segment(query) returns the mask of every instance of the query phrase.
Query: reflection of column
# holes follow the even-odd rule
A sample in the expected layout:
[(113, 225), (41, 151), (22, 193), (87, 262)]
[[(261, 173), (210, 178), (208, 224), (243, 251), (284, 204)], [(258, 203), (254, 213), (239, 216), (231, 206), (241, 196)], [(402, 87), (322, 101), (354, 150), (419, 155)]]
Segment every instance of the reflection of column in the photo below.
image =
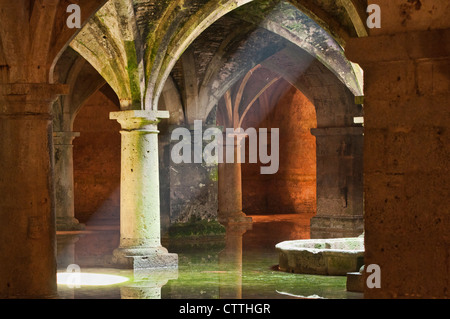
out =
[[(242, 189), (241, 166), (241, 142), (245, 140), (245, 135), (240, 135), (235, 139), (227, 139), (224, 133), (223, 144), (223, 163), (219, 163), (218, 176), (219, 174), (218, 207), (218, 221), (223, 224), (232, 223), (251, 222), (251, 217), (247, 217), (242, 210)], [(230, 152), (232, 149), (235, 157), (232, 163), (227, 156), (227, 148)]]
[(75, 234), (57, 234), (57, 268), (62, 270), (66, 270), (68, 266), (75, 263), (75, 244), (79, 239), (81, 235)]
[(55, 296), (57, 292), (56, 279), (54, 190), (53, 185), (53, 159), (51, 106), (58, 93), (63, 93), (63, 86), (44, 84), (2, 84), (0, 88), (0, 228), (1, 239), (0, 244), (0, 298), (11, 298), (44, 297)]
[(355, 237), (360, 235), (363, 231), (363, 171), (362, 162), (363, 140), (363, 127), (345, 127), (343, 128), (324, 128), (312, 129), (312, 134), (316, 136), (317, 152), (317, 215), (311, 219), (311, 238)]
[(252, 223), (234, 223), (226, 225), (226, 247), (219, 255), (219, 262), (221, 269), (225, 271), (220, 277), (219, 296), (223, 299), (242, 299), (242, 255), (243, 251), (242, 246), (243, 237), (244, 233), (252, 228)]
[(123, 111), (111, 113), (111, 119), (116, 119), (121, 125), (122, 129), (121, 178), (120, 247), (114, 251), (113, 262), (120, 267), (137, 269), (142, 268), (177, 267), (178, 259), (177, 254), (169, 254), (165, 248), (161, 246), (159, 176), (158, 137), (157, 125), (160, 118), (168, 118), (168, 112), (158, 111)]
[(55, 206), (56, 210), (56, 226), (58, 231), (65, 231), (80, 230), (86, 228), (75, 219), (74, 202), (74, 192), (73, 169), (73, 143), (74, 138), (78, 137), (80, 133), (74, 132), (53, 132), (55, 168), (55, 186), (56, 202)]
[(161, 290), (164, 285), (166, 285), (169, 280), (174, 280), (178, 279), (178, 269), (171, 269), (169, 270), (135, 270), (134, 275), (133, 282), (127, 285), (121, 286), (120, 290), (122, 299), (161, 299)]

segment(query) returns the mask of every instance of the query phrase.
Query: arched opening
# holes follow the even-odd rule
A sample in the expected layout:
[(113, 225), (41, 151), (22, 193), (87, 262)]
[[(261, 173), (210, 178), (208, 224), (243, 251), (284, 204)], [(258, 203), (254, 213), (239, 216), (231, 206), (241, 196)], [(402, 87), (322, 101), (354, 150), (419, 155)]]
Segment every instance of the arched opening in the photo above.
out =
[[(84, 138), (74, 131), (73, 119), (88, 97), (99, 98), (82, 110), (75, 127), (85, 132), (99, 149), (109, 146), (99, 131), (119, 121), (121, 131), (120, 243), (105, 239), (101, 244), (116, 249), (102, 260), (93, 257), (106, 272), (133, 272), (133, 283), (112, 287), (108, 291), (113, 298), (230, 297), (348, 297), (339, 267), (347, 263), (334, 254), (342, 246), (351, 246), (364, 254), (365, 272), (373, 271), (376, 284), (361, 280), (363, 273), (356, 273), (366, 298), (436, 298), (448, 296), (449, 255), (448, 221), (448, 150), (449, 52), (448, 48), (450, 7), (447, 0), (370, 1), (366, 0), (148, 0), (0, 1), (0, 298), (53, 298), (57, 297), (55, 248), (73, 243), (56, 240), (60, 232), (80, 234), (87, 246), (101, 243), (83, 236), (90, 233), (80, 225), (98, 220), (101, 229), (108, 223), (108, 215), (117, 221), (115, 204), (99, 208), (99, 196), (108, 202), (111, 190), (103, 174), (117, 174), (104, 159), (119, 160), (81, 147)], [(273, 147), (277, 130), (263, 131), (261, 122), (282, 120), (283, 124), (263, 123), (287, 129), (298, 114), (286, 107), (306, 98), (315, 107), (316, 127), (309, 128), (312, 136), (299, 136), (297, 140), (315, 139), (316, 213), (310, 220), (310, 241), (302, 241), (300, 246), (285, 244), (275, 246), (281, 250), (279, 270), (269, 267), (272, 259), (257, 264), (245, 257), (245, 237), (256, 231), (257, 217), (250, 222), (245, 210), (256, 216), (256, 211), (308, 211), (309, 201), (299, 189), (308, 189), (303, 179), (301, 187), (289, 187), (298, 164), (288, 160), (301, 149), (284, 140), (291, 153), (284, 153), (288, 169), (278, 169), (282, 178), (259, 176), (245, 163), (214, 162), (214, 155), (195, 151), (195, 147), (213, 149), (214, 143), (200, 139), (207, 133), (225, 146), (238, 153), (246, 134), (232, 132), (233, 140), (223, 143), (223, 135), (216, 122), (217, 115), (231, 122), (233, 129), (245, 125), (249, 141), (269, 135)], [(221, 231), (209, 223), (226, 224), (225, 249), (180, 250), (180, 259), (161, 245), (160, 220), (168, 227), (193, 220), (201, 229), (204, 240), (215, 246), (210, 234)], [(277, 75), (267, 78), (270, 88), (259, 91), (242, 110), (237, 102), (247, 100), (257, 82), (250, 81), (249, 72), (258, 66)], [(107, 82), (119, 99), (115, 113), (106, 107), (99, 126), (93, 104), (104, 104), (98, 90)], [(322, 276), (304, 277), (306, 267), (298, 265), (298, 255), (288, 255), (292, 248), (303, 251), (320, 250), (310, 261), (321, 267)], [(75, 165), (86, 166), (86, 176), (76, 176), (76, 182), (88, 184), (74, 206), (73, 139), (77, 153), (86, 155)], [(274, 98), (274, 113), (261, 120), (256, 112), (270, 107), (276, 83), (288, 83), (286, 97)], [(171, 133), (180, 134), (194, 150), (192, 157), (180, 156), (181, 145), (172, 145)], [(291, 233), (273, 224), (260, 231), (264, 240), (275, 234), (288, 239)], [(180, 265), (180, 275), (164, 271), (145, 276), (134, 270), (170, 268)], [(99, 297), (97, 289), (74, 292), (71, 297)], [(186, 166), (173, 166), (173, 156), (187, 159)], [(71, 27), (71, 18), (80, 21), (81, 30)], [(341, 238), (361, 234), (354, 243)], [(364, 93), (362, 85), (362, 69), (353, 63), (359, 63), (364, 70)], [(185, 245), (186, 236), (175, 239)], [(249, 126), (259, 127), (258, 136)], [(75, 264), (67, 270), (81, 270)], [(224, 103), (226, 112), (216, 108)]]
[(75, 214), (76, 218), (86, 225), (88, 231), (95, 231), (91, 234), (81, 237), (77, 245), (77, 264), (85, 266), (103, 264), (103, 256), (111, 253), (114, 246), (118, 244), (117, 230), (119, 229), (120, 201), (120, 127), (116, 122), (109, 120), (109, 113), (117, 110), (119, 106), (117, 98), (109, 86), (106, 85), (87, 100), (78, 113), (74, 122), (74, 131), (80, 132), (80, 137), (74, 141), (74, 176)]
[[(314, 22), (289, 3), (283, 3), (267, 10), (254, 5), (245, 6), (222, 17), (199, 34), (177, 61), (173, 61), (174, 66), (161, 92), (155, 94), (160, 110), (169, 110), (172, 118), (159, 124), (160, 206), (164, 246), (178, 253), (177, 243), (185, 244), (200, 237), (213, 246), (207, 252), (219, 252), (219, 262), (231, 259), (233, 272), (241, 273), (244, 257), (243, 245), (269, 249), (273, 253), (275, 244), (281, 240), (310, 238), (311, 217), (318, 217), (335, 222), (334, 207), (329, 216), (317, 216), (317, 206), (326, 207), (330, 201), (345, 208), (352, 199), (348, 187), (346, 170), (354, 164), (345, 162), (339, 156), (354, 156), (347, 148), (342, 148), (342, 137), (340, 133), (330, 142), (329, 135), (320, 133), (329, 129), (353, 127), (353, 117), (361, 115), (361, 108), (354, 103), (354, 97), (359, 89), (353, 66), (344, 58), (340, 45)], [(273, 136), (271, 128), (280, 129), (279, 170), (270, 176), (258, 174), (247, 160), (239, 170), (242, 198), (240, 212), (252, 216), (254, 228), (250, 231), (245, 227), (227, 227), (225, 233), (217, 222), (220, 212), (219, 198), (225, 192), (238, 189), (233, 183), (221, 183), (220, 165), (195, 161), (195, 150), (187, 162), (174, 163), (172, 150), (179, 142), (173, 140), (173, 131), (181, 127), (190, 134), (189, 147), (195, 148), (197, 135), (203, 148), (208, 143), (201, 139), (208, 128), (227, 127), (223, 109), (229, 110), (228, 98), (232, 100), (231, 107), (237, 111), (231, 115), (232, 127), (269, 129), (269, 136)], [(329, 236), (335, 225), (327, 226), (319, 223), (320, 233)], [(225, 250), (213, 245), (225, 236)], [(196, 131), (196, 120), (203, 123), (200, 133)], [(123, 111), (131, 105), (124, 105), (125, 97), (119, 101)], [(168, 70), (153, 74), (160, 80)], [(333, 158), (328, 171), (323, 170), (323, 163), (328, 163)], [(126, 78), (126, 73), (116, 74), (115, 80)], [(104, 21), (97, 19), (93, 28), (99, 28)], [(283, 20), (283, 13), (289, 13), (292, 19)], [(165, 54), (164, 59), (175, 58), (170, 54)], [(261, 17), (253, 21), (247, 15)], [(337, 156), (327, 154), (339, 151)], [(238, 275), (236, 283), (238, 288), (240, 280)], [(234, 291), (239, 297), (243, 292)], [(171, 286), (176, 292), (177, 284)], [(171, 66), (170, 61), (162, 66)], [(100, 224), (108, 223), (104, 218)], [(177, 233), (172, 230), (180, 226)], [(117, 45), (121, 39), (114, 39)], [(110, 206), (107, 211), (115, 210)]]
[[(327, 38), (319, 27), (292, 6), (286, 7), (303, 22), (309, 32), (314, 34), (303, 47), (291, 28), (288, 36), (282, 29), (293, 26), (276, 20), (283, 8), (262, 16), (271, 18), (266, 21), (260, 17), (258, 26), (249, 22), (244, 16), (252, 11), (244, 5), (237, 11), (224, 16), (202, 32), (174, 65), (170, 75), (170, 85), (178, 90), (180, 103), (177, 111), (163, 99), (160, 103), (160, 109), (169, 109), (192, 135), (191, 146), (194, 150), (195, 122), (200, 120), (204, 125), (202, 134), (211, 127), (219, 127), (223, 132), (227, 128), (281, 128), (280, 142), (280, 171), (273, 176), (261, 175), (259, 169), (261, 165), (248, 164), (249, 149), (247, 143), (246, 160), (239, 170), (230, 169), (221, 174), (221, 164), (216, 165), (218, 173), (211, 184), (209, 169), (199, 163), (171, 164), (170, 128), (162, 125), (162, 134), (169, 145), (165, 149), (169, 182), (166, 200), (169, 204), (166, 221), (168, 225), (179, 222), (179, 217), (195, 213), (198, 220), (209, 220), (215, 209), (221, 210), (220, 197), (224, 195), (233, 202), (224, 210), (237, 209), (232, 223), (240, 218), (242, 212), (253, 219), (251, 230), (243, 225), (232, 227), (227, 222), (226, 247), (219, 255), (227, 258), (238, 272), (252, 261), (246, 257), (246, 248), (265, 248), (273, 253), (275, 244), (283, 240), (312, 238), (310, 226), (314, 226), (314, 238), (351, 237), (362, 234), (362, 166), (358, 164), (362, 158), (362, 125), (354, 122), (354, 118), (362, 116), (362, 107), (355, 103), (355, 95), (359, 95), (358, 77), (353, 66), (344, 57), (341, 48), (331, 37)], [(233, 201), (242, 191), (242, 205), (239, 211), (239, 200)], [(304, 30), (300, 29), (297, 35), (302, 40)], [(230, 196), (230, 192), (242, 186), (241, 189)], [(183, 255), (183, 250), (176, 247), (175, 251)], [(173, 123), (175, 130), (181, 123)], [(184, 114), (184, 120), (177, 115)]]
[[(265, 180), (248, 164), (243, 164), (243, 190), (244, 202), (243, 209), (251, 215), (301, 214), (307, 217), (312, 217), (316, 212), (316, 163), (315, 138), (311, 133), (311, 129), (316, 128), (317, 124), (314, 107), (300, 91), (290, 86), (288, 90), (274, 105), (269, 106), (269, 112), (263, 115), (256, 105), (248, 115), (243, 127), (280, 128), (280, 169), (276, 174), (268, 175)], [(265, 97), (258, 101), (261, 105), (265, 99), (270, 98), (271, 92), (267, 92)], [(260, 189), (265, 183), (268, 188)]]
[(105, 86), (95, 93), (86, 101), (77, 114), (74, 121), (73, 128), (75, 132), (80, 132), (80, 136), (74, 140), (74, 164), (75, 210), (76, 219), (89, 226), (119, 226), (120, 194), (120, 129), (118, 124), (109, 119), (109, 113), (117, 110), (119, 106), (116, 96), (109, 86)]
[[(311, 133), (311, 129), (316, 128), (317, 124), (314, 105), (297, 89), (288, 82), (270, 70), (257, 65), (243, 87), (243, 81), (238, 81), (235, 86), (230, 89), (228, 99), (234, 101), (241, 88), (242, 96), (239, 107), (240, 111), (239, 122), (243, 130), (255, 129), (258, 133), (260, 129), (268, 130), (267, 149), (268, 154), (277, 152), (276, 167), (271, 174), (261, 174), (260, 166), (266, 166), (272, 163), (262, 163), (260, 157), (256, 163), (250, 162), (250, 150), (249, 139), (247, 137), (245, 162), (241, 164), (242, 192), (242, 211), (253, 219), (252, 231), (246, 233), (245, 246), (271, 250), (280, 241), (291, 239), (303, 239), (310, 238), (310, 220), (316, 213), (316, 143), (315, 138)], [(221, 98), (217, 108), (217, 124), (221, 127), (229, 127), (226, 118), (227, 108), (225, 98)], [(271, 129), (277, 130), (277, 147), (271, 148)], [(259, 148), (263, 147), (261, 143), (263, 136), (257, 133), (257, 137)]]
[(116, 95), (107, 84), (89, 96), (73, 116), (73, 130), (77, 135), (73, 142), (73, 192), (74, 218), (83, 226), (71, 229), (61, 227), (57, 232), (57, 257), (58, 269), (64, 272), (68, 266), (75, 264), (82, 268), (105, 266), (104, 256), (109, 255), (118, 243), (120, 204), (120, 127), (116, 122), (109, 120), (109, 113), (117, 110), (119, 106)]

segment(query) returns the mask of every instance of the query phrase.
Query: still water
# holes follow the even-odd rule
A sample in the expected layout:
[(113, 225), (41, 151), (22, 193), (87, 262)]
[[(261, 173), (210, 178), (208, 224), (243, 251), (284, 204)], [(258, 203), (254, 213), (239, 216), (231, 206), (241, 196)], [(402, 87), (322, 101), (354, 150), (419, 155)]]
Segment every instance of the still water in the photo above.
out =
[[(166, 245), (170, 252), (177, 253), (179, 260), (178, 269), (155, 271), (137, 271), (116, 269), (103, 266), (103, 254), (109, 250), (106, 246), (117, 247), (117, 230), (90, 231), (81, 234), (59, 235), (59, 249), (58, 260), (60, 280), (58, 286), (59, 298), (64, 299), (270, 299), (312, 298), (345, 299), (362, 298), (362, 294), (346, 292), (346, 276), (325, 276), (294, 274), (277, 271), (278, 255), (274, 247), (279, 238), (273, 235), (271, 240), (266, 231), (260, 227), (253, 227), (257, 229), (241, 231), (227, 231), (227, 237), (223, 240), (211, 240), (200, 243), (177, 242)], [(82, 275), (75, 277), (76, 273), (67, 274), (67, 264), (79, 264)], [(263, 224), (265, 228), (280, 230), (283, 226), (279, 224)], [(111, 275), (120, 277), (105, 277), (105, 280), (119, 278), (119, 283), (103, 281), (102, 275)], [(93, 254), (93, 247), (98, 248), (99, 253)], [(300, 237), (298, 225), (295, 236)]]

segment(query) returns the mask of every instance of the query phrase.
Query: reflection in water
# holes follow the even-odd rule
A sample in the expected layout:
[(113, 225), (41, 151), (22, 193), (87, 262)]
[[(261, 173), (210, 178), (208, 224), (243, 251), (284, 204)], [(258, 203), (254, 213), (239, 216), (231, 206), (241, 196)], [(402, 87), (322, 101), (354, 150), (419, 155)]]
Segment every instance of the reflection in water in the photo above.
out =
[(169, 280), (176, 280), (178, 277), (178, 269), (152, 270), (139, 269), (133, 271), (133, 279), (131, 283), (120, 287), (121, 297), (123, 299), (161, 299), (161, 288), (166, 285)]
[(242, 299), (242, 267), (243, 245), (243, 236), (246, 231), (251, 229), (253, 223), (231, 223), (226, 226), (226, 245), (224, 250), (219, 253), (219, 265), (226, 271), (220, 276), (219, 285), (219, 297), (222, 299)]
[(78, 233), (74, 232), (65, 232), (59, 234), (57, 238), (57, 242), (58, 264), (58, 269), (66, 269), (70, 265), (75, 263), (75, 243), (79, 240), (82, 235)]
[[(226, 237), (222, 240), (190, 244), (177, 242), (167, 246), (171, 252), (179, 255), (179, 268), (174, 270), (137, 271), (122, 269), (115, 269), (108, 262), (108, 256), (116, 247), (119, 235), (118, 230), (86, 231), (70, 237), (58, 235), (58, 272), (65, 272), (68, 264), (78, 264), (83, 272), (116, 275), (128, 278), (128, 282), (107, 286), (81, 286), (81, 288), (70, 289), (65, 285), (58, 285), (60, 298), (73, 299), (200, 299), (244, 299), (309, 298), (362, 298), (361, 294), (346, 292), (346, 277), (319, 276), (292, 274), (278, 271), (273, 266), (278, 264), (278, 255), (274, 247), (280, 238), (280, 227), (293, 229), (297, 237), (302, 225), (288, 226), (288, 222), (277, 221), (272, 224), (266, 221), (261, 222), (255, 217), (253, 224), (229, 224), (226, 228)], [(258, 242), (264, 244), (258, 247)]]

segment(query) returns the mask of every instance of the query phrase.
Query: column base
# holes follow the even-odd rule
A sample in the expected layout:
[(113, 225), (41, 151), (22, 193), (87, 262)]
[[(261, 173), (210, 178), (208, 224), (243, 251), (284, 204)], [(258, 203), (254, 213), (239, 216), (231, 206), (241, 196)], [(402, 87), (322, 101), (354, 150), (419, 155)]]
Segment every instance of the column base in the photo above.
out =
[(113, 266), (123, 269), (147, 269), (178, 268), (178, 254), (169, 253), (164, 247), (158, 247), (156, 248), (119, 248), (114, 250), (112, 260)]
[(56, 230), (59, 231), (81, 231), (86, 229), (86, 226), (78, 221), (77, 219), (69, 217), (63, 218), (56, 217)]
[(357, 237), (361, 235), (364, 231), (364, 222), (362, 216), (316, 216), (311, 218), (310, 225), (310, 238), (313, 239), (340, 238)]

